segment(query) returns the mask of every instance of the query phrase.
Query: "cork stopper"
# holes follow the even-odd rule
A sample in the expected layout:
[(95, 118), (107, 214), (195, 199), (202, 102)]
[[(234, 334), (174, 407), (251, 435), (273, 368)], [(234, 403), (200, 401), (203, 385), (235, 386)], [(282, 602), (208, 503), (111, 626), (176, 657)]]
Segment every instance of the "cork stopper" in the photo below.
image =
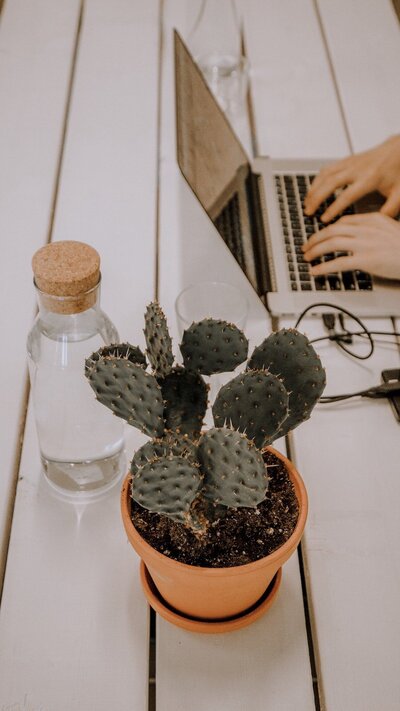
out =
[(100, 279), (100, 257), (96, 250), (89, 245), (76, 241), (62, 241), (49, 244), (41, 248), (34, 254), (32, 262), (35, 284), (41, 292), (45, 308), (50, 311), (64, 314), (79, 313), (93, 306), (96, 301), (96, 287)]

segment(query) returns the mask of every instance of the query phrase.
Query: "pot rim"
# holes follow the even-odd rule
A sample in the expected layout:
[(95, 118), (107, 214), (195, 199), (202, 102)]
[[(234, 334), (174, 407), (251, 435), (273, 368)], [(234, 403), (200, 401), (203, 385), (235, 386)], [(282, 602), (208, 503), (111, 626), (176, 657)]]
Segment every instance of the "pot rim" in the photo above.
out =
[(150, 556), (164, 564), (169, 564), (174, 567), (178, 566), (180, 570), (189, 572), (193, 575), (207, 575), (214, 578), (232, 575), (245, 574), (263, 567), (266, 561), (271, 564), (281, 559), (288, 553), (288, 557), (295, 541), (295, 548), (300, 540), (304, 529), (308, 511), (308, 496), (303, 480), (292, 462), (285, 455), (269, 445), (266, 449), (282, 460), (288, 471), (295, 488), (296, 497), (299, 504), (299, 516), (295, 527), (291, 535), (284, 544), (268, 555), (255, 561), (237, 566), (213, 567), (190, 565), (164, 555), (151, 546), (140, 534), (135, 527), (131, 518), (130, 491), (131, 473), (129, 472), (124, 480), (121, 493), (121, 509), (123, 521), (128, 538), (136, 539), (141, 548)]

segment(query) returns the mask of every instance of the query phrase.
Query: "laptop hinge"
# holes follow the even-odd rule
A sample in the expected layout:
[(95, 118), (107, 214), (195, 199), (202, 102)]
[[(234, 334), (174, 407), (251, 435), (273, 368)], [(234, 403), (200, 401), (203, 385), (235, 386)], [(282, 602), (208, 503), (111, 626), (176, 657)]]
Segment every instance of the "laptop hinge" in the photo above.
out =
[(247, 199), (249, 216), (251, 227), (256, 275), (259, 294), (265, 294), (271, 291), (276, 291), (276, 283), (274, 270), (271, 257), (271, 250), (268, 251), (267, 246), (270, 242), (269, 235), (265, 233), (268, 227), (263, 218), (263, 209), (261, 192), (262, 186), (262, 179), (260, 175), (250, 171), (246, 181)]

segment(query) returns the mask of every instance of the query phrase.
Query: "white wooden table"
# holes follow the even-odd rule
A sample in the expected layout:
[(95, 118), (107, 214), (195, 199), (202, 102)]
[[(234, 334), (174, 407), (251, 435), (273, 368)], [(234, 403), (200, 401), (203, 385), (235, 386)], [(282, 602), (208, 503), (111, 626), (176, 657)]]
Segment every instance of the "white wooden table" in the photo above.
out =
[[(250, 301), (249, 333), (256, 343), (271, 330), (268, 316), (181, 177), (176, 164), (172, 48), (172, 27), (186, 34), (196, 14), (199, 2), (178, 0), (4, 0), (0, 29), (0, 209), (2, 310), (1, 317), (0, 561), (4, 582), (0, 614), (0, 711), (224, 711), (289, 711), (397, 711), (400, 707), (400, 516), (400, 431), (386, 402), (357, 402), (350, 405), (319, 407), (313, 418), (294, 434), (293, 456), (310, 492), (310, 514), (302, 546), (303, 567), (295, 555), (286, 566), (278, 599), (267, 615), (250, 627), (228, 635), (204, 636), (183, 632), (158, 618), (150, 636), (150, 615), (138, 581), (138, 558), (127, 543), (119, 517), (118, 492), (93, 505), (77, 507), (52, 498), (42, 479), (25, 366), (25, 340), (35, 309), (30, 266), (31, 254), (49, 239), (80, 239), (96, 246), (103, 258), (102, 304), (117, 325), (122, 338), (138, 342), (145, 304), (158, 295), (175, 336), (174, 301), (179, 290), (192, 281), (222, 277), (244, 289)], [(391, 0), (242, 0), (259, 153), (282, 157), (336, 157), (365, 148), (400, 130), (400, 28)], [(372, 359), (362, 364), (343, 357), (331, 343), (318, 348), (328, 372), (327, 393), (343, 392), (379, 383), (381, 369), (400, 366), (396, 347), (380, 345)], [(311, 337), (323, 333), (318, 320), (308, 320), (303, 327)], [(142, 440), (132, 431), (127, 442), (128, 455)], [(373, 325), (392, 329), (389, 318)]]

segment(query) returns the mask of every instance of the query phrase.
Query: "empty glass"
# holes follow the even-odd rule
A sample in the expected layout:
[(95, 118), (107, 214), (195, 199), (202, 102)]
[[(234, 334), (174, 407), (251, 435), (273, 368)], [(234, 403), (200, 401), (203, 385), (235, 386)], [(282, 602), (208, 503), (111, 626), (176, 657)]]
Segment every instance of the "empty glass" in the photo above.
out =
[[(179, 333), (181, 337), (184, 330), (188, 328), (193, 322), (197, 322), (207, 318), (226, 321), (235, 325), (242, 330), (245, 326), (248, 312), (248, 302), (246, 297), (238, 287), (224, 282), (199, 282), (188, 287), (179, 294), (176, 300), (175, 305)], [(203, 376), (206, 382), (210, 385), (209, 399), (212, 404), (221, 386), (233, 377), (235, 373), (222, 373), (209, 376)], [(205, 422), (211, 427), (212, 425), (209, 412)], [(241, 365), (238, 370), (242, 369)]]
[(180, 334), (194, 322), (200, 321), (206, 318), (211, 318), (228, 321), (243, 330), (245, 326), (248, 312), (248, 304), (246, 296), (239, 288), (229, 283), (213, 281), (209, 282), (205, 281), (188, 286), (178, 296), (175, 303), (178, 327)]

